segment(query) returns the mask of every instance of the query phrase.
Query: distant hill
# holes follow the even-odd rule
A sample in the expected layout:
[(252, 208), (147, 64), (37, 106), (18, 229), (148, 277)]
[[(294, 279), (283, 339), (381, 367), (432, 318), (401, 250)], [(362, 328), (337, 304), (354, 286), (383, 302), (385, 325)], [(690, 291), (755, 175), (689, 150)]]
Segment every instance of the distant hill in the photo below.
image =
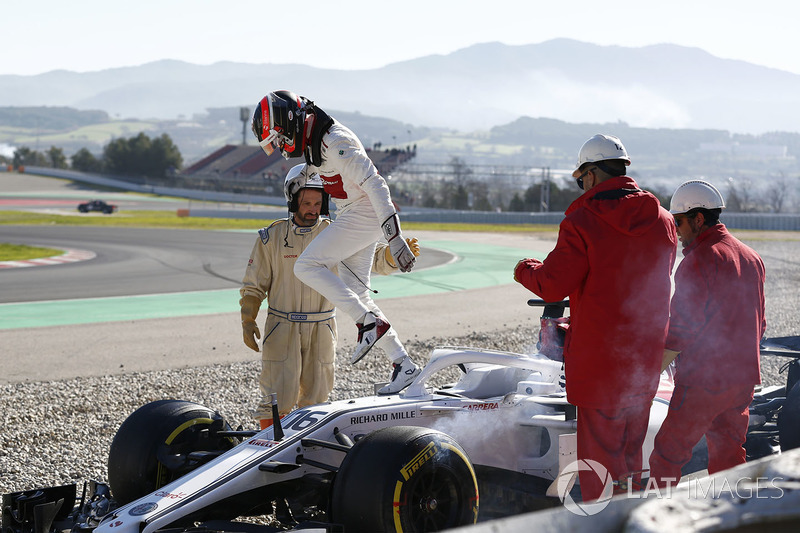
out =
[(369, 70), (346, 71), (319, 69), (301, 65), (218, 63), (206, 67), (168, 59), (139, 66), (84, 73), (55, 71), (33, 76), (0, 75), (0, 106), (67, 106), (82, 110), (103, 110), (115, 119), (189, 119), (212, 108), (252, 107), (266, 91), (287, 88), (309, 97), (323, 108), (389, 118), (414, 127), (446, 128), (461, 131), (487, 130), (523, 117), (550, 118), (575, 123), (611, 123), (622, 121), (635, 127), (711, 129), (756, 134), (771, 131), (798, 131), (797, 116), (790, 111), (800, 108), (800, 75), (738, 61), (717, 58), (699, 49), (666, 44), (636, 48), (594, 45), (567, 39), (556, 39), (539, 44), (516, 46), (493, 43), (475, 45), (447, 55), (433, 55)]
[[(226, 144), (241, 144), (244, 137), (248, 144), (255, 145), (255, 140), (249, 129), (249, 119), (244, 125), (240, 120), (240, 107), (208, 108), (205, 113), (196, 114), (192, 120), (129, 120), (113, 119), (104, 111), (79, 110), (67, 107), (48, 106), (0, 107), (0, 148), (6, 144), (6, 152), (13, 152), (13, 148), (23, 146), (33, 149), (46, 149), (53, 145), (62, 148), (69, 157), (83, 147), (98, 155), (105, 145), (114, 138), (135, 136), (141, 131), (153, 138), (165, 133), (172, 138), (187, 162), (191, 162), (208, 154)], [(365, 115), (360, 113), (330, 110), (336, 119), (353, 129), (358, 135), (367, 148), (389, 147), (398, 143), (404, 147), (413, 145), (415, 141), (431, 134), (431, 128), (422, 128), (391, 119)]]

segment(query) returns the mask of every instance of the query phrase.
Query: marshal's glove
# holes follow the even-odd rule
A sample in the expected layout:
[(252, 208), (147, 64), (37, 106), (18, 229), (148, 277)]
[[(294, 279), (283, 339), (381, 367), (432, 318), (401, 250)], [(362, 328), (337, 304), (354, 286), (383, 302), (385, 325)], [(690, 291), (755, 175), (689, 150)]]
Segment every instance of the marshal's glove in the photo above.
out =
[(408, 244), (402, 237), (399, 223), (399, 219), (396, 213), (384, 221), (381, 226), (383, 232), (388, 244), (395, 263), (402, 272), (409, 272), (413, 267), (415, 260), (415, 256), (412, 252)]
[(514, 269), (513, 276), (513, 280), (524, 285), (521, 274), (526, 271), (530, 269), (534, 270), (540, 266), (543, 263), (537, 259), (533, 258), (528, 258), (519, 260)]
[(250, 295), (245, 295), (240, 300), (243, 335), (244, 342), (248, 347), (257, 352), (259, 351), (258, 343), (255, 339), (260, 339), (260, 332), (256, 322), (257, 315), (260, 308), (261, 302), (257, 297)]
[[(418, 239), (414, 238), (405, 238), (407, 245), (408, 243), (409, 248), (415, 257), (419, 257), (420, 253), (420, 247), (418, 243)], [(397, 266), (392, 255), (390, 247), (386, 247), (384, 250), (386, 262), (391, 266), (396, 268)]]

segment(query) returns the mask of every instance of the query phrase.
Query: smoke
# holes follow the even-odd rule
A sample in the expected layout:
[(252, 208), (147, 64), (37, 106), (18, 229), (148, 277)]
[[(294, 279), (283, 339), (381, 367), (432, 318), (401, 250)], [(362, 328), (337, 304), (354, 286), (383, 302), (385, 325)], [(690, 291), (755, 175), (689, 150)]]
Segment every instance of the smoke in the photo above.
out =
[[(538, 457), (544, 432), (541, 428), (521, 425), (536, 414), (546, 414), (554, 412), (552, 408), (532, 402), (519, 401), (526, 396), (516, 395), (500, 401), (489, 401), (483, 404), (476, 404), (474, 409), (467, 408), (440, 418), (430, 427), (453, 437), (465, 450), (472, 463), (477, 464), (490, 465), (514, 471), (519, 471), (519, 459), (526, 457)], [(550, 442), (551, 447), (558, 444)]]

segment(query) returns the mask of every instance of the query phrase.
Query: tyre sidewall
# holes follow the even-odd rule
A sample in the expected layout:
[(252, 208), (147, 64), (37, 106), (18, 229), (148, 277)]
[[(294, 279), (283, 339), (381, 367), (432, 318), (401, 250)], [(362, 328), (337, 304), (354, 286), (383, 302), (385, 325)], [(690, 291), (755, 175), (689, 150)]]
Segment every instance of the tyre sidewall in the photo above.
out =
[(122, 505), (146, 495), (173, 480), (173, 476), (158, 460), (159, 448), (175, 442), (187, 436), (187, 432), (210, 426), (216, 414), (213, 410), (191, 402), (179, 400), (159, 400), (142, 406), (128, 417), (120, 427), (111, 444), (108, 460), (108, 478), (113, 496)]
[(425, 428), (397, 426), (376, 431), (357, 442), (345, 458), (334, 481), (331, 506), (331, 521), (345, 525), (346, 531), (386, 531), (405, 532), (417, 530), (412, 515), (417, 504), (409, 498), (419, 484), (436, 472), (437, 476), (445, 476), (453, 482), (453, 488), (457, 493), (458, 506), (451, 511), (452, 523), (448, 522), (447, 528), (476, 523), (478, 508), (478, 492), (475, 474), (471, 464), (463, 449), (450, 437), (443, 433)]

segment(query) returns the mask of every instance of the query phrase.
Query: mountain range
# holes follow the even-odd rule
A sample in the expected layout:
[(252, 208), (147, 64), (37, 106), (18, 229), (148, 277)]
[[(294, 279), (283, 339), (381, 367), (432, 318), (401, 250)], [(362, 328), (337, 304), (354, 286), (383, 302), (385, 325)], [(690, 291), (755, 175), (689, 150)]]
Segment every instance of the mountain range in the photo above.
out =
[(736, 133), (758, 134), (773, 131), (798, 132), (797, 111), (800, 107), (800, 75), (739, 61), (718, 58), (700, 49), (667, 44), (637, 48), (595, 45), (568, 39), (556, 39), (537, 44), (515, 46), (498, 43), (479, 44), (445, 55), (432, 55), (368, 70), (330, 70), (295, 64), (252, 64), (221, 62), (203, 66), (168, 59), (137, 66), (82, 73), (59, 70), (31, 76), (0, 75), (0, 106), (64, 106), (87, 110), (104, 110), (114, 118), (189, 119), (212, 108), (239, 106), (252, 108), (267, 91), (286, 88), (311, 99), (324, 108), (394, 119), (410, 125), (466, 131), (487, 130), (523, 117), (550, 118), (579, 123), (605, 123), (621, 121), (633, 126), (651, 128), (721, 129)]

